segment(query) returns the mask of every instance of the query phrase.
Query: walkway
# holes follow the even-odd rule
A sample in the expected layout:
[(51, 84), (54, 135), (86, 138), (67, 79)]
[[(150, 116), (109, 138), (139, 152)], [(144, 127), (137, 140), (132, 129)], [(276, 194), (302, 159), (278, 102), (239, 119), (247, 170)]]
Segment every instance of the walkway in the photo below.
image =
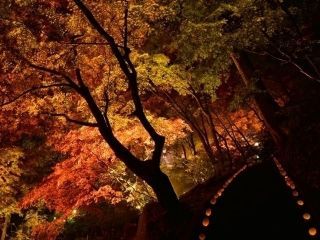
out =
[(303, 213), (303, 206), (299, 206), (297, 202), (299, 199), (298, 192), (292, 190), (288, 188), (283, 178), (272, 161), (268, 161), (261, 164), (251, 167), (239, 174), (225, 190), (223, 194), (214, 205), (208, 203), (208, 208), (207, 215), (210, 215), (204, 225), (208, 224), (207, 228), (203, 226), (201, 230), (196, 239), (229, 240), (295, 240), (318, 239), (319, 236), (311, 237), (308, 235), (309, 226), (302, 217)]

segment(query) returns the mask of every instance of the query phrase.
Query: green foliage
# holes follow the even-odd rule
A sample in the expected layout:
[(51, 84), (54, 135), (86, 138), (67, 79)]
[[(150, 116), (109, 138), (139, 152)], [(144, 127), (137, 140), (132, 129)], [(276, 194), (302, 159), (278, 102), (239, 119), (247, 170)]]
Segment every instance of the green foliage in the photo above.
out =
[[(279, 6), (274, 7), (269, 1), (240, 0), (235, 0), (231, 1), (215, 1), (211, 2), (203, 1), (172, 1), (168, 4), (162, 1), (164, 5), (171, 8), (176, 14), (176, 18), (164, 19), (160, 22), (153, 23), (151, 33), (145, 48), (149, 55), (142, 54), (145, 64), (138, 61), (137, 65), (143, 79), (147, 76), (155, 79), (154, 81), (160, 84), (167, 84), (177, 90), (183, 90), (178, 93), (188, 94), (188, 85), (192, 85), (195, 90), (210, 95), (214, 100), (215, 96), (215, 91), (220, 84), (222, 79), (226, 79), (231, 67), (230, 53), (240, 51), (260, 52), (269, 48), (271, 44), (270, 40), (276, 38), (281, 39), (281, 34), (288, 32), (289, 28), (292, 33), (292, 24), (288, 18), (287, 13)], [(297, 8), (291, 7), (290, 10), (294, 15), (299, 12)], [(159, 57), (159, 53), (166, 55), (161, 57), (162, 61), (154, 60)], [(155, 41), (161, 41), (160, 45), (153, 45)]]
[(181, 69), (179, 65), (171, 65), (168, 57), (162, 54), (150, 55), (146, 53), (145, 54), (137, 55), (134, 59), (137, 66), (136, 70), (137, 70), (139, 78), (141, 81), (141, 85), (140, 85), (142, 89), (150, 89), (150, 81), (157, 85), (161, 86), (161, 88), (167, 91), (173, 90), (177, 91), (180, 95), (186, 95), (188, 91), (188, 79), (190, 78), (189, 74)]
[(183, 194), (198, 184), (202, 183), (214, 175), (214, 167), (207, 158), (206, 154), (202, 151), (195, 155), (188, 151), (187, 154), (189, 159), (185, 159), (181, 151), (180, 145), (178, 144), (170, 148), (164, 157), (169, 159), (170, 164), (163, 164), (162, 167), (164, 171), (169, 177), (174, 186), (176, 193), (179, 195)]

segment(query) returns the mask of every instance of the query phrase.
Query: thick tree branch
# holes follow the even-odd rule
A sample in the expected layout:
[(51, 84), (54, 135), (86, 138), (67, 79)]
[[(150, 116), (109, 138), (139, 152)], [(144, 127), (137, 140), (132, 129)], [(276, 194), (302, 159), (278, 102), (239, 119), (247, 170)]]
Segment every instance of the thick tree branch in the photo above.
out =
[(157, 133), (145, 115), (139, 94), (137, 79), (137, 74), (132, 62), (131, 62), (128, 51), (125, 55), (122, 55), (113, 37), (106, 31), (104, 29), (95, 18), (89, 9), (85, 6), (81, 0), (73, 0), (86, 17), (94, 29), (105, 39), (106, 39), (123, 72), (126, 76), (129, 84), (129, 87), (131, 91), (132, 99), (134, 103), (135, 109), (134, 113), (155, 143), (155, 147), (152, 158), (156, 163), (156, 165), (159, 165), (163, 147), (164, 147), (165, 138)]
[(0, 107), (2, 107), (6, 105), (8, 105), (16, 101), (22, 97), (32, 92), (34, 92), (38, 90), (46, 89), (56, 87), (70, 87), (71, 89), (71, 85), (70, 84), (62, 83), (58, 83), (56, 84), (47, 85), (35, 86), (33, 87), (27, 90), (26, 90), (13, 98), (13, 99), (10, 100), (1, 104), (0, 103)]
[(79, 94), (83, 97), (87, 104), (97, 123), (99, 131), (110, 147), (114, 152), (116, 156), (126, 164), (126, 166), (140, 176), (145, 176), (145, 170), (146, 172), (145, 163), (141, 161), (132, 154), (115, 136), (110, 126), (109, 121), (100, 109), (96, 103), (88, 88), (85, 84), (84, 80), (82, 78), (81, 74), (80, 69), (76, 69), (76, 73), (79, 84)]
[[(107, 125), (107, 127), (110, 131), (112, 134), (112, 129), (108, 118), (106, 113), (105, 111), (103, 115), (102, 113), (97, 104), (96, 104), (94, 99), (85, 83), (83, 79), (79, 68), (76, 68), (76, 73), (77, 79), (79, 83), (80, 89), (80, 94), (84, 97), (88, 104), (91, 103), (91, 105), (89, 105), (90, 110), (93, 110), (93, 108), (100, 112), (99, 116), (100, 115), (102, 115), (101, 121), (103, 121), (103, 123)], [(106, 104), (108, 104), (107, 102)]]
[(118, 47), (118, 45), (115, 41), (113, 37), (106, 31), (104, 29), (96, 19), (93, 15), (91, 11), (85, 6), (81, 0), (74, 0), (75, 3), (79, 8), (88, 20), (92, 27), (107, 41), (111, 48), (112, 52), (118, 61), (122, 70), (123, 70), (125, 75), (129, 76), (133, 73), (131, 68), (130, 70), (121, 52)]
[(50, 115), (48, 116), (55, 117), (62, 117), (64, 118), (69, 122), (83, 126), (94, 127), (98, 127), (98, 124), (96, 123), (87, 122), (83, 121), (70, 118), (67, 114), (61, 113), (55, 113), (43, 112), (40, 114)]

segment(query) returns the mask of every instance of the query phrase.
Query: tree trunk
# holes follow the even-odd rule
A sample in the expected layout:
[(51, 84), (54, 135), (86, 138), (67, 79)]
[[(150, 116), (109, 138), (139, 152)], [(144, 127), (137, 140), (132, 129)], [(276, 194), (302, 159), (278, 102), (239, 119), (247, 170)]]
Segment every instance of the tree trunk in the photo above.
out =
[(206, 142), (205, 138), (200, 134), (202, 133), (197, 133), (197, 134), (204, 149), (206, 153), (209, 158), (209, 159), (213, 165), (216, 163), (216, 160), (213, 150), (210, 145)]
[[(67, 80), (79, 94), (83, 97), (96, 121), (100, 133), (118, 158), (134, 173), (139, 177), (146, 181), (153, 189), (161, 205), (169, 212), (176, 210), (179, 205), (178, 199), (170, 182), (168, 177), (160, 170), (160, 163), (165, 141), (165, 137), (159, 135), (146, 116), (143, 107), (140, 97), (136, 70), (130, 58), (130, 50), (125, 44), (124, 55), (120, 50), (113, 36), (109, 34), (99, 22), (92, 13), (81, 0), (74, 0), (75, 3), (88, 20), (90, 24), (108, 43), (113, 56), (117, 59), (119, 65), (127, 80), (134, 107), (134, 115), (139, 121), (154, 142), (154, 148), (151, 159), (147, 161), (143, 161), (135, 156), (132, 152), (121, 143), (114, 134), (112, 127), (108, 118), (107, 109), (104, 111), (101, 110), (82, 77), (80, 69), (76, 68), (76, 74), (78, 85), (69, 78)], [(107, 106), (108, 102), (106, 99), (105, 103)]]
[(217, 134), (218, 136), (217, 131), (215, 125), (213, 121), (212, 116), (209, 110), (208, 109), (208, 113), (207, 114), (210, 128), (212, 136), (214, 141), (214, 145), (216, 146), (218, 154), (219, 157), (217, 157), (221, 160), (223, 160), (224, 156), (223, 155), (223, 150), (222, 150)]
[(6, 238), (8, 226), (10, 222), (10, 214), (6, 214), (5, 217), (2, 229), (1, 240), (5, 240)]
[(187, 151), (183, 143), (182, 142), (181, 148), (182, 146), (183, 155), (185, 160), (188, 160), (187, 153)]
[(195, 133), (198, 136), (201, 143), (209, 159), (213, 165), (216, 163), (216, 159), (213, 151), (210, 145), (209, 140), (202, 129), (201, 128), (200, 124), (198, 125), (196, 121), (193, 121), (188, 118), (184, 117), (186, 116), (181, 115), (186, 121), (190, 127)]
[(191, 132), (189, 136), (189, 140), (188, 142), (192, 151), (193, 155), (196, 156), (197, 154), (197, 150), (195, 145), (194, 138), (192, 133)]
[(242, 80), (246, 86), (254, 86), (258, 91), (254, 94), (253, 99), (262, 119), (263, 119), (264, 123), (266, 127), (270, 133), (276, 145), (282, 147), (284, 144), (285, 139), (285, 135), (279, 126), (279, 120), (276, 116), (277, 111), (278, 113), (279, 108), (272, 97), (267, 91), (261, 79), (254, 81), (252, 79), (252, 67), (250, 62), (246, 55), (242, 54), (239, 59), (234, 53), (231, 53), (230, 56), (236, 67), (240, 75)]
[(159, 202), (164, 208), (170, 212), (175, 212), (180, 209), (180, 204), (176, 194), (168, 177), (165, 173), (163, 173), (159, 167), (154, 167), (150, 166), (149, 171), (148, 171), (146, 176), (142, 176), (143, 179), (151, 186), (153, 190), (156, 195)]

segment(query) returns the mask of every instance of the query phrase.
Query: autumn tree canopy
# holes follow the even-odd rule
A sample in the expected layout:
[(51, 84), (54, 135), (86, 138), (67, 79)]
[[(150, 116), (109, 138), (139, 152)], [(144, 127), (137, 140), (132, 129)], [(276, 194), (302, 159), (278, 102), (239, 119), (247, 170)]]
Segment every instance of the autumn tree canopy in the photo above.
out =
[[(178, 211), (181, 206), (177, 195), (212, 176), (222, 176), (240, 165), (255, 152), (266, 133), (271, 135), (276, 149), (290, 149), (297, 124), (291, 121), (297, 103), (305, 97), (304, 90), (310, 93), (309, 97), (317, 95), (320, 76), (318, 66), (318, 37), (316, 8), (308, 1), (255, 1), (251, 0), (215, 1), (146, 0), (142, 1), (22, 0), (5, 0), (0, 3), (0, 174), (0, 215), (5, 233), (12, 217), (18, 215), (37, 226), (17, 227), (16, 236), (25, 234), (43, 240), (48, 229), (53, 233), (46, 239), (54, 239), (61, 233), (66, 222), (80, 216), (79, 211), (92, 208), (103, 203), (114, 205), (125, 202), (137, 209), (142, 208), (148, 201), (157, 199), (167, 212)], [(279, 63), (288, 73), (281, 72)]]

